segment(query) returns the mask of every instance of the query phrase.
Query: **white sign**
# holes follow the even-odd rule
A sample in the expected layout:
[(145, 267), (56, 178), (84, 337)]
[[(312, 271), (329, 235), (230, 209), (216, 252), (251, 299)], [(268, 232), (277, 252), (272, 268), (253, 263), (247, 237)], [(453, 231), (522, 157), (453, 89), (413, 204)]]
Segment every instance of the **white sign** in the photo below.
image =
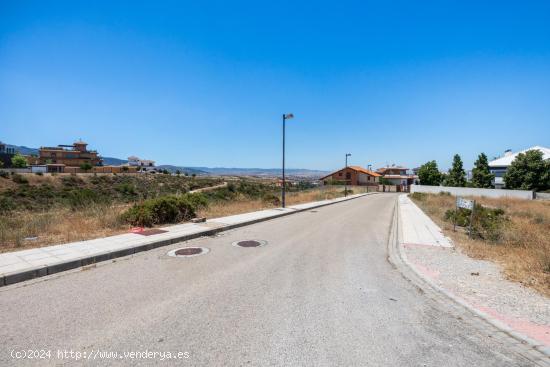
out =
[(474, 206), (474, 202), (473, 200), (469, 200), (461, 197), (457, 197), (457, 199), (456, 204), (458, 208), (462, 208), (466, 209), (473, 210)]

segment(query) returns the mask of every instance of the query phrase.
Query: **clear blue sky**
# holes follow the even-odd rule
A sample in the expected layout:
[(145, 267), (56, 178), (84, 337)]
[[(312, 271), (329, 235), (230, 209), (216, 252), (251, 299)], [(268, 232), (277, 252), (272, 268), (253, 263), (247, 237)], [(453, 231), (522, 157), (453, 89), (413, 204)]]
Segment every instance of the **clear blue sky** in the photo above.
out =
[(352, 152), (351, 164), (380, 166), (388, 162), (413, 167), (435, 158), (443, 169), (449, 167), (453, 153), (459, 153), (469, 168), (479, 152), (485, 151), (490, 158), (508, 148), (518, 150), (534, 145), (550, 146), (550, 1), (534, 1), (262, 1), (46, 1), (0, 0), (0, 141), (29, 146), (67, 144), (80, 137), (105, 156), (124, 157), (135, 155), (167, 163), (190, 166), (280, 167), (281, 113), (292, 112), (297, 116), (287, 124), (287, 165), (296, 168), (333, 169), (343, 165), (345, 152)]

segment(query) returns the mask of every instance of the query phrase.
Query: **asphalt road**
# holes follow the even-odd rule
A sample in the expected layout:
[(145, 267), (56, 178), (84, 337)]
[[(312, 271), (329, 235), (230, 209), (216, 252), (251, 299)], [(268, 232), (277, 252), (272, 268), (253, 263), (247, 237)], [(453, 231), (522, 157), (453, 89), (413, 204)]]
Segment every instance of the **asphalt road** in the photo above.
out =
[[(74, 357), (90, 357), (89, 365), (112, 365), (115, 359), (98, 359), (116, 353), (118, 365), (151, 365), (169, 363), (198, 366), (487, 366), (524, 366), (532, 364), (520, 355), (511, 351), (506, 344), (483, 333), (433, 302), (403, 277), (387, 260), (387, 242), (395, 196), (381, 193), (233, 230), (218, 236), (192, 240), (189, 244), (208, 247), (211, 251), (206, 255), (190, 258), (173, 258), (166, 255), (176, 244), (85, 270), (74, 271), (0, 289), (0, 365), (51, 364), (74, 364), (74, 359), (60, 359), (58, 350), (72, 352)], [(52, 350), (50, 359), (13, 359), (10, 354), (30, 350)], [(241, 248), (230, 245), (234, 240), (259, 239), (268, 241), (268, 245), (256, 248)], [(144, 351), (180, 355), (181, 359), (162, 360), (162, 355), (145, 355)], [(131, 358), (130, 352), (142, 353)]]

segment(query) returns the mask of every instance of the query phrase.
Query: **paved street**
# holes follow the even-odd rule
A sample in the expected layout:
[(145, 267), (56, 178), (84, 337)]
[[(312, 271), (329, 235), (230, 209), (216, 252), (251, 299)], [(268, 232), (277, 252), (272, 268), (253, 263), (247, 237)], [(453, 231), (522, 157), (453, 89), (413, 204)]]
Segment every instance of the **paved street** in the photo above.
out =
[[(167, 251), (182, 246), (172, 245), (84, 270), (73, 271), (0, 289), (0, 365), (43, 364), (43, 360), (15, 360), (10, 358), (11, 350), (50, 349), (55, 355), (58, 349), (85, 352), (188, 352), (188, 359), (170, 361), (183, 365), (214, 366), (266, 366), (528, 366), (532, 363), (509, 348), (505, 339), (496, 338), (474, 327), (427, 297), (400, 274), (387, 260), (387, 241), (396, 195), (381, 193), (229, 231), (218, 236), (198, 239), (187, 243), (210, 248), (209, 254), (190, 258), (174, 258), (166, 256)], [(259, 239), (269, 242), (265, 247), (241, 248), (230, 245), (234, 240)], [(121, 365), (154, 365), (159, 359), (119, 359)], [(49, 364), (71, 363), (75, 360), (59, 360), (53, 354)], [(107, 365), (111, 361), (95, 360), (90, 365)]]

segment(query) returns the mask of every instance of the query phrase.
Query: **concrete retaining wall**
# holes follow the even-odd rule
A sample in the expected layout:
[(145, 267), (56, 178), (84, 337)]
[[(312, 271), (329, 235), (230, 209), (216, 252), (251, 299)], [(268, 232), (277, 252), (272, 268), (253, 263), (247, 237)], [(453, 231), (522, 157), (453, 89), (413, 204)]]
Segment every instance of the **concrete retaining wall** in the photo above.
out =
[(428, 193), (448, 192), (455, 196), (479, 196), (496, 198), (505, 197), (509, 197), (521, 199), (532, 200), (534, 195), (532, 191), (520, 190), (489, 189), (476, 188), (458, 187), (431, 186), (417, 185), (410, 185), (411, 193), (417, 192)]
[(543, 200), (550, 200), (550, 193), (536, 193), (535, 196), (536, 194), (536, 199)]

